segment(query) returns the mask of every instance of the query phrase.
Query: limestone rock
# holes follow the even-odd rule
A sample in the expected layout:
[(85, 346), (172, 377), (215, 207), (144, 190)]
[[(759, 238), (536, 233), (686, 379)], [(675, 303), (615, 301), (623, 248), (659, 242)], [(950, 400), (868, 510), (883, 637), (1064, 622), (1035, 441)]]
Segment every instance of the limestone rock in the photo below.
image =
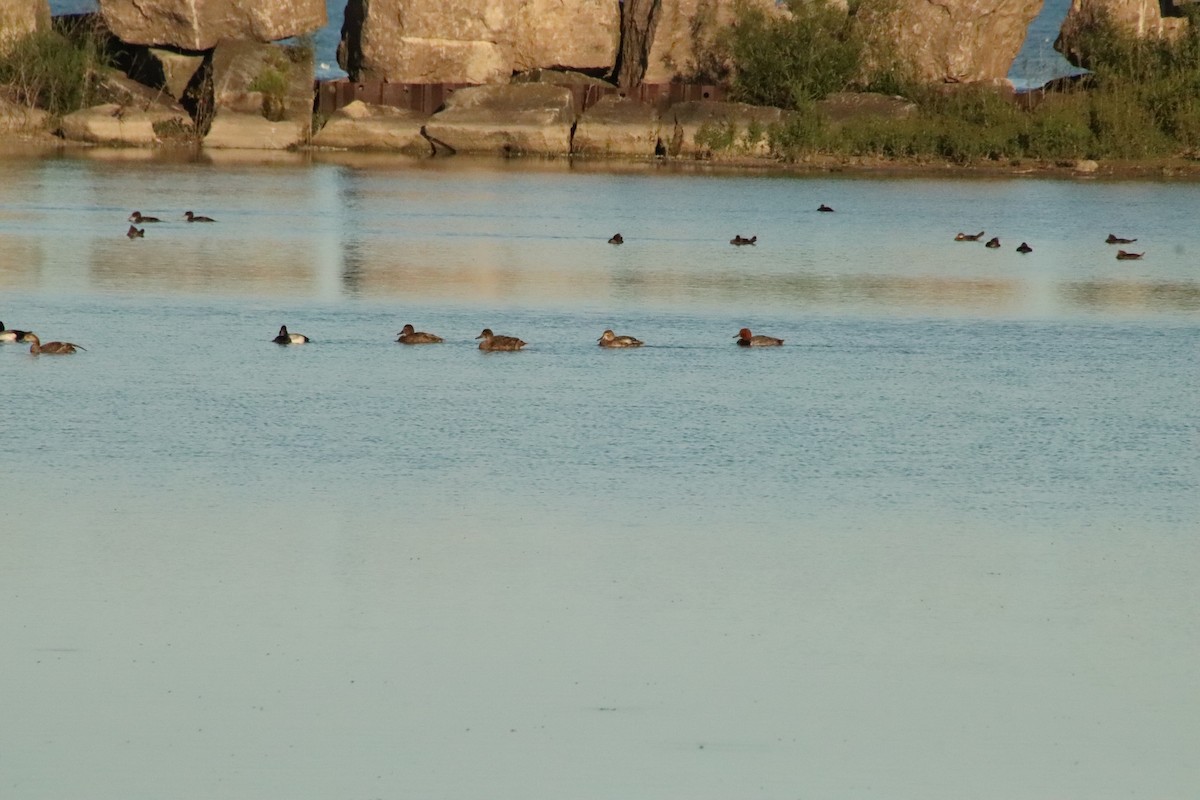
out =
[(49, 119), (49, 111), (11, 102), (0, 96), (0, 133), (29, 133), (46, 130), (46, 126)]
[(568, 89), (544, 84), (520, 84), (470, 87), (457, 90), (451, 95), (442, 111), (430, 118), (426, 126), (427, 134), (457, 151), (508, 154), (527, 153), (553, 155), (567, 155), (570, 145), (570, 130), (575, 118), (573, 95)]
[[(664, 140), (670, 156), (694, 157), (711, 155), (714, 148), (710, 147), (708, 141), (727, 131), (731, 134), (730, 149), (746, 155), (767, 155), (770, 147), (765, 134), (768, 127), (783, 123), (784, 113), (780, 108), (757, 106), (740, 103), (713, 101), (688, 101), (672, 105), (663, 115), (662, 127)], [(764, 134), (757, 139), (749, 135), (752, 128), (756, 128)], [(696, 141), (699, 133), (701, 141)]]
[(1163, 17), (1159, 0), (1073, 0), (1054, 46), (1073, 64), (1087, 68), (1087, 53), (1081, 52), (1077, 42), (1079, 33), (1100, 18), (1106, 17), (1119, 29), (1140, 38), (1173, 38), (1182, 34), (1187, 25), (1187, 20), (1179, 17)]
[(106, 103), (71, 113), (63, 118), (60, 129), (64, 138), (69, 140), (105, 144), (136, 145), (149, 145), (161, 143), (175, 135), (185, 132), (191, 125), (186, 113), (180, 114), (168, 109), (157, 108), (143, 110), (115, 103)]
[(187, 50), (208, 50), (223, 38), (267, 42), (316, 31), (325, 26), (327, 19), (325, 2), (320, 0), (165, 0), (99, 0), (101, 14), (109, 28), (122, 41), (135, 44), (168, 45)]
[(48, 0), (0, 0), (0, 53), (5, 53), (12, 44), (24, 37), (35, 32), (51, 30), (51, 15)]
[(507, 80), (513, 72), (540, 67), (607, 68), (613, 63), (619, 36), (619, 5), (609, 0), (399, 0), (349, 0), (338, 61), (355, 79), (381, 79), (397, 82), (426, 83), (493, 83)]
[[(215, 117), (204, 142), (206, 147), (283, 149), (306, 142), (311, 129), (312, 97), (312, 54), (303, 49), (241, 41), (221, 41), (214, 50), (212, 68)], [(262, 141), (255, 143), (254, 136), (260, 136)]]
[(568, 67), (576, 69), (610, 69), (614, 63), (620, 36), (620, 5), (612, 0), (529, 0), (518, 4), (511, 31), (512, 71), (543, 67)]
[(204, 59), (203, 55), (182, 53), (160, 48), (148, 48), (148, 55), (156, 61), (160, 68), (163, 76), (163, 84), (169, 95), (177, 100), (182, 99), (187, 88), (192, 79), (203, 63)]
[(656, 19), (653, 38), (647, 58), (647, 69), (642, 81), (648, 83), (666, 83), (678, 77), (688, 78), (698, 72), (707, 71), (712, 65), (706, 63), (718, 32), (731, 26), (735, 20), (737, 7), (741, 4), (753, 5), (775, 13), (778, 8), (773, 0), (662, 0)]
[(227, 110), (218, 114), (213, 120), (210, 129), (203, 142), (205, 148), (234, 149), (283, 150), (303, 144), (308, 137), (309, 128), (291, 120), (272, 121), (256, 113), (239, 113)]
[(587, 155), (622, 156), (653, 156), (660, 133), (661, 123), (657, 112), (653, 106), (641, 102), (635, 99), (612, 94), (602, 98), (586, 111), (579, 120), (572, 144), (572, 152)]
[(186, 117), (188, 113), (168, 95), (163, 92), (152, 89), (114, 70), (105, 71), (99, 78), (95, 93), (100, 101), (113, 103), (143, 111), (164, 111)]
[(936, 83), (1004, 82), (1010, 67), (1025, 38), (1030, 23), (1041, 9), (1043, 0), (895, 0), (887, 3), (864, 3), (855, 16), (868, 43), (868, 59), (875, 66), (885, 67), (899, 59), (910, 65), (920, 80)]
[(312, 142), (314, 146), (353, 149), (393, 150), (415, 155), (430, 154), (432, 150), (430, 143), (421, 135), (421, 129), (429, 117), (416, 111), (368, 104), (362, 101), (354, 101), (333, 114), (324, 127), (313, 137)]

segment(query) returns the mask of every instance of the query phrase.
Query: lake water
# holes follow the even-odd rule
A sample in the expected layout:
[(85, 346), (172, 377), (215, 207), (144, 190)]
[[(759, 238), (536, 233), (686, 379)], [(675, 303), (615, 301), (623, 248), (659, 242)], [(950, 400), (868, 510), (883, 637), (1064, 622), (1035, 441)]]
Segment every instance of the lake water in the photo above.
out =
[[(225, 157), (193, 164), (123, 150), (86, 157), (0, 160), (0, 320), (88, 348), (71, 358), (31, 357), (21, 345), (0, 346), (4, 396), (0, 546), (0, 795), (12, 800), (83, 798), (913, 798), (1193, 798), (1200, 778), (1200, 405), (1196, 401), (1200, 364), (1200, 186), (1194, 183), (805, 177), (569, 162)], [(531, 342), (523, 353), (481, 354), (472, 339), (486, 326)], [(787, 339), (782, 349), (745, 350), (732, 343), (740, 326)], [(409, 348), (392, 343), (404, 322), (446, 337), (440, 346)], [(594, 342), (606, 327), (647, 341), (639, 351), (602, 351)], [(123, 236), (132, 209), (166, 218), (135, 242)], [(1136, 237), (1142, 262), (1116, 262), (1107, 233)], [(281, 323), (314, 339), (302, 348), (270, 344)], [(999, 251), (951, 240), (983, 229), (1002, 238)], [(215, 226), (182, 223), (187, 208), (219, 219)], [(759, 236), (756, 247), (730, 247), (734, 234)]]

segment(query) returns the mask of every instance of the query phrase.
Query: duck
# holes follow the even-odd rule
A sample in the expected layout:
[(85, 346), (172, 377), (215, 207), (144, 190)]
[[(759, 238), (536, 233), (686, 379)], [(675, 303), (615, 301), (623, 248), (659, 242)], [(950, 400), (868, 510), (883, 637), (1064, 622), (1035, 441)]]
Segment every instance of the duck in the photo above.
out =
[(126, 235), (129, 239), (144, 238), (145, 230), (136, 228), (134, 225), (130, 225), (129, 229), (127, 230)]
[(15, 329), (5, 329), (3, 322), (0, 322), (0, 343), (17, 343), (26, 341), (27, 331)]
[(783, 339), (762, 335), (752, 335), (750, 329), (746, 328), (742, 328), (734, 338), (738, 340), (737, 345), (745, 347), (774, 346), (780, 346), (784, 343)]
[(730, 244), (735, 246), (756, 245), (757, 237), (756, 235), (746, 239), (739, 234), (730, 240)]
[(1110, 233), (1105, 240), (1107, 244), (1129, 244), (1138, 241), (1136, 238), (1126, 238), (1118, 237), (1111, 233)]
[(985, 231), (981, 231), (977, 234), (972, 235), (959, 232), (955, 237), (955, 241), (978, 241), (985, 235)]
[(53, 341), (42, 344), (38, 336), (32, 332), (26, 332), (24, 336), (23, 341), (31, 343), (30, 354), (35, 355), (65, 355), (75, 353), (77, 349), (86, 350), (81, 346), (69, 342)]
[(993, 249), (1000, 248), (1001, 244), (998, 237), (994, 237), (985, 243), (985, 247)]
[(476, 339), (481, 340), (478, 349), (485, 351), (518, 351), (528, 343), (515, 337), (499, 335), (495, 335), (490, 328), (485, 328)]
[(187, 222), (191, 223), (195, 222), (210, 223), (217, 221), (207, 216), (197, 215), (190, 210), (185, 212), (184, 216), (185, 216)]
[(1019, 252), (1023, 254), (1032, 252), (1033, 248), (1029, 246), (1026, 242), (1022, 242), (1016, 249), (1018, 253)]
[(618, 232), (609, 239), (608, 242), (609, 244), (618, 245), (623, 244), (624, 240), (622, 235)]
[(128, 219), (128, 221), (136, 224), (151, 223), (157, 223), (161, 222), (161, 219), (156, 217), (143, 216), (140, 211), (134, 210)]
[(286, 324), (279, 329), (279, 333), (272, 341), (277, 344), (285, 345), (294, 344), (302, 344), (310, 342), (310, 338), (304, 335), (288, 332)]
[(825, 204), (820, 204), (817, 210), (818, 212), (829, 213), (833, 213), (835, 210), (831, 207)]
[(414, 326), (410, 324), (405, 324), (401, 332), (397, 334), (396, 342), (411, 345), (420, 344), (439, 343), (443, 342), (443, 338), (429, 333), (415, 331)]
[(1117, 260), (1137, 260), (1142, 258), (1145, 253), (1133, 253), (1122, 250), (1118, 250), (1116, 257)]
[(598, 342), (600, 347), (611, 348), (623, 348), (638, 347), (642, 346), (644, 342), (633, 337), (624, 335), (620, 336), (615, 335), (611, 328), (604, 331)]

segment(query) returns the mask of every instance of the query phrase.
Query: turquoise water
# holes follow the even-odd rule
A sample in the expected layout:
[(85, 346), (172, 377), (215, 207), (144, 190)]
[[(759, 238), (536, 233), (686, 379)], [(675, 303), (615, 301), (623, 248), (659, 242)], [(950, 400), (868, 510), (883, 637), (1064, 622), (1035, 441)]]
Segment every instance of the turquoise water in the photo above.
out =
[[(121, 152), (108, 159), (0, 160), (0, 320), (89, 348), (70, 358), (31, 358), (20, 345), (0, 346), (0, 376), (9, 401), (0, 454), (9, 474), (3, 490), (0, 781), (5, 798), (324, 797), (1190, 798), (1197, 776), (1200, 511), (1196, 387), (1200, 371), (1200, 235), (1190, 221), (1200, 186), (1166, 182), (800, 178), (637, 167), (611, 171), (556, 162), (146, 162)], [(484, 326), (531, 342), (523, 353), (480, 354), (473, 339)], [(405, 321), (446, 337), (446, 344), (409, 349), (391, 341)], [(732, 343), (740, 326), (787, 339), (782, 349), (743, 350)], [(639, 351), (602, 351), (594, 342), (606, 327), (647, 341)], [(134, 207), (167, 220), (129, 242), (124, 219)], [(1106, 233), (1137, 237), (1142, 262), (1116, 262)], [(315, 340), (302, 348), (270, 344), (281, 323)], [(951, 240), (981, 228), (1003, 240), (999, 251)], [(186, 208), (218, 218), (213, 227), (182, 223)], [(756, 247), (731, 248), (732, 235), (759, 235)]]

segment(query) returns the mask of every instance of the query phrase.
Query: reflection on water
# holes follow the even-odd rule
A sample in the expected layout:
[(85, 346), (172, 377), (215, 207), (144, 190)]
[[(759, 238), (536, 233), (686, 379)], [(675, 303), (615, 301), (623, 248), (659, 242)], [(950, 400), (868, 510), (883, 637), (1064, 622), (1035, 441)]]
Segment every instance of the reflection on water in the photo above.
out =
[[(1200, 288), (1190, 254), (1200, 250), (1197, 229), (1179, 216), (1200, 190), (1192, 184), (1116, 184), (1023, 180), (944, 181), (800, 178), (630, 165), (613, 170), (561, 161), (415, 161), (382, 156), (335, 156), (344, 163), (305, 163), (303, 156), (251, 154), (192, 162), (136, 151), (103, 151), (89, 158), (0, 161), (0, 233), (6, 246), (0, 274), (8, 288), (64, 287), (248, 294), (281, 292), (324, 299), (370, 295), (444, 302), (672, 306), (678, 304), (747, 308), (862, 309), (871, 313), (1042, 316), (1063, 313), (1173, 313), (1195, 310)], [(1117, 262), (1102, 236), (1113, 230), (1138, 237), (1148, 257), (1132, 266)], [(123, 216), (134, 206), (167, 218), (136, 242), (125, 241)], [(951, 241), (956, 230), (979, 228), (1003, 237), (1000, 251)], [(181, 224), (180, 212), (193, 206), (221, 220), (206, 230)], [(760, 236), (758, 246), (733, 249), (725, 242), (735, 233)], [(1011, 250), (1022, 239), (1034, 243), (1035, 253), (1022, 257)], [(836, 215), (812, 213), (824, 200), (835, 201)], [(604, 244), (619, 229), (627, 240), (620, 248)]]

